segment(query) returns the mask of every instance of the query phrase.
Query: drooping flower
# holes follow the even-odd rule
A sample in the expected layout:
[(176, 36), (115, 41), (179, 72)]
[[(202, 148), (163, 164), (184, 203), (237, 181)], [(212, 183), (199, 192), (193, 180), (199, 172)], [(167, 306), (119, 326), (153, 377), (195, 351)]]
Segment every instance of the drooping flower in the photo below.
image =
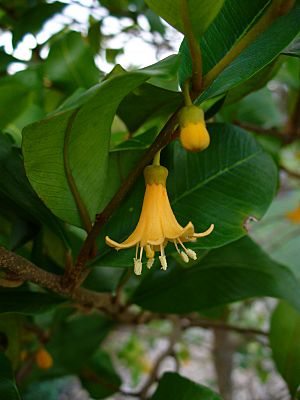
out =
[(129, 248), (135, 246), (136, 250), (134, 261), (134, 270), (137, 275), (140, 275), (142, 271), (142, 262), (144, 250), (148, 259), (146, 267), (151, 268), (154, 262), (155, 252), (160, 252), (159, 259), (162, 269), (166, 271), (167, 265), (167, 261), (165, 253), (165, 248), (168, 242), (173, 242), (177, 251), (185, 262), (189, 262), (189, 258), (196, 260), (197, 256), (195, 252), (184, 245), (185, 242), (193, 242), (198, 238), (206, 236), (210, 234), (214, 228), (213, 224), (205, 231), (201, 233), (195, 233), (193, 224), (190, 221), (184, 228), (178, 223), (170, 205), (166, 188), (166, 182), (168, 171), (165, 167), (158, 165), (149, 165), (144, 170), (144, 175), (146, 187), (142, 209), (138, 223), (135, 229), (129, 237), (123, 242), (119, 243), (106, 236), (106, 243), (117, 250)]
[(209, 146), (210, 142), (210, 137), (206, 127), (203, 110), (198, 107), (194, 105), (188, 105), (183, 107), (180, 111), (179, 115), (180, 139), (182, 145), (186, 150), (196, 152), (201, 151), (205, 149)]

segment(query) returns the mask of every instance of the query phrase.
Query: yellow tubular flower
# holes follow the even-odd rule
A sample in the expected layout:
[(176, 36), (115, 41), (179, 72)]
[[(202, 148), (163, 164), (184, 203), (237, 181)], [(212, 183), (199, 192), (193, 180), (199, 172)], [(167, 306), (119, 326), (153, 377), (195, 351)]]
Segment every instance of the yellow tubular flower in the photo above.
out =
[(196, 152), (201, 151), (205, 149), (209, 146), (210, 142), (210, 137), (206, 127), (203, 110), (194, 105), (189, 105), (182, 108), (179, 115), (180, 136), (180, 140), (182, 145), (186, 150)]
[(146, 188), (142, 209), (138, 223), (134, 231), (123, 243), (119, 243), (106, 236), (106, 244), (118, 250), (136, 246), (136, 252), (134, 260), (134, 272), (139, 276), (142, 271), (142, 256), (145, 249), (147, 260), (147, 267), (151, 268), (154, 262), (155, 251), (160, 252), (159, 259), (163, 270), (167, 269), (167, 262), (164, 249), (169, 240), (173, 242), (177, 251), (185, 262), (189, 262), (189, 258), (196, 260), (197, 258), (196, 253), (192, 250), (185, 247), (183, 242), (193, 242), (197, 238), (206, 236), (210, 234), (214, 228), (213, 223), (205, 232), (199, 233), (195, 233), (193, 224), (190, 221), (184, 228), (178, 223), (171, 208), (166, 188), (166, 182), (168, 171), (165, 167), (158, 165), (152, 165), (145, 168), (144, 173)]

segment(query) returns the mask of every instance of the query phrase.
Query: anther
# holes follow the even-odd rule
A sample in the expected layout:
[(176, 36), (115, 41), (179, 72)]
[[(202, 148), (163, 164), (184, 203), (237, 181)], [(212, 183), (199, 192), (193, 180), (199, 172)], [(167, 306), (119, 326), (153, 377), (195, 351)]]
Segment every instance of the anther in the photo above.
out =
[(186, 254), (193, 260), (197, 260), (197, 256), (196, 252), (191, 249), (186, 248), (188, 249), (186, 249)]
[(133, 259), (134, 261), (134, 271), (136, 275), (141, 275), (142, 271), (142, 264), (141, 260), (135, 258)]
[(167, 262), (166, 257), (165, 255), (161, 255), (160, 257), (159, 255), (159, 259), (163, 270), (166, 270), (167, 268)]
[(188, 256), (185, 252), (181, 251), (180, 254), (181, 257), (184, 262), (187, 263), (189, 262), (189, 258)]

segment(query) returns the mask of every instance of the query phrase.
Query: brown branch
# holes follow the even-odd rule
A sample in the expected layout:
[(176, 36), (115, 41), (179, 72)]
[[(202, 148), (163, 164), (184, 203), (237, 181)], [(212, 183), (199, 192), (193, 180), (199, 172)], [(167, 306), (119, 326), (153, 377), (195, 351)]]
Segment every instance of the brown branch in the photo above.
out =
[(265, 135), (275, 137), (281, 140), (284, 144), (288, 144), (292, 142), (297, 139), (295, 137), (288, 134), (289, 133), (282, 132), (275, 128), (265, 128), (252, 124), (245, 122), (235, 120), (234, 122), (233, 120), (233, 124), (242, 128), (246, 130)]
[(107, 311), (114, 312), (111, 302), (111, 296), (107, 294), (95, 292), (84, 288), (78, 288), (71, 292), (62, 285), (62, 277), (43, 270), (24, 258), (1, 247), (0, 248), (0, 267), (8, 270), (15, 275), (15, 277), (23, 281), (29, 281), (37, 284), (45, 288), (49, 289), (58, 294), (71, 299), (87, 307), (92, 307), (100, 309), (106, 309)]
[(268, 332), (259, 329), (253, 328), (247, 328), (234, 325), (219, 321), (204, 319), (199, 318), (199, 316), (194, 317), (193, 314), (187, 318), (187, 322), (183, 327), (183, 329), (187, 329), (193, 327), (199, 327), (204, 329), (208, 329), (221, 330), (230, 331), (242, 334), (248, 336), (263, 336), (268, 337)]
[(296, 171), (291, 171), (291, 170), (282, 165), (280, 165), (280, 169), (283, 171), (291, 177), (298, 179), (300, 179), (300, 173), (294, 172)]
[(192, 62), (192, 91), (195, 98), (199, 95), (202, 89), (202, 57), (200, 45), (194, 34), (190, 16), (190, 13), (187, 0), (181, 0), (180, 5), (181, 15), (184, 27), (184, 33), (187, 39), (188, 44)]
[(268, 336), (268, 332), (253, 328), (246, 328), (224, 323), (219, 321), (210, 320), (201, 318), (197, 313), (186, 314), (179, 317), (172, 314), (155, 313), (147, 311), (140, 312), (134, 311), (129, 307), (125, 308), (115, 302), (110, 294), (97, 292), (82, 288), (78, 288), (70, 292), (62, 285), (62, 277), (46, 271), (38, 267), (26, 259), (1, 247), (0, 248), (0, 268), (7, 270), (13, 275), (13, 279), (17, 278), (23, 281), (29, 281), (37, 284), (86, 307), (99, 309), (115, 319), (118, 323), (125, 324), (138, 325), (145, 324), (151, 321), (161, 319), (165, 319), (178, 322), (180, 317), (180, 328), (185, 329), (195, 327), (199, 327), (205, 329), (218, 329), (232, 331), (245, 335), (264, 336)]
[[(133, 396), (137, 397), (142, 400), (147, 398), (148, 391), (154, 383), (158, 380), (159, 376), (159, 370), (162, 363), (168, 356), (174, 356), (174, 347), (178, 341), (180, 337), (181, 333), (181, 328), (180, 319), (173, 316), (173, 329), (170, 335), (168, 345), (166, 349), (160, 354), (154, 363), (153, 367), (145, 383), (142, 388), (138, 393), (132, 394)], [(178, 367), (176, 361), (176, 370)]]
[(293, 111), (292, 112), (290, 116), (286, 127), (285, 132), (288, 136), (292, 137), (295, 139), (299, 139), (300, 137), (300, 91), (299, 89), (297, 96)]

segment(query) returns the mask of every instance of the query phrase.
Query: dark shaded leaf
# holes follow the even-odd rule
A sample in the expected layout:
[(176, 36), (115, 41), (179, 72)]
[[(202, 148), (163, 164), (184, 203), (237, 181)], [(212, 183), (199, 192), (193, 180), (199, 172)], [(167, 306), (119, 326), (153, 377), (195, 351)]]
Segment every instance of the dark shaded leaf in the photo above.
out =
[(164, 400), (168, 399), (177, 400), (221, 400), (220, 396), (208, 388), (204, 386), (194, 382), (176, 373), (166, 372), (160, 380), (158, 387), (154, 394), (151, 398), (151, 400)]
[(0, 292), (0, 313), (15, 313), (28, 315), (32, 315), (44, 313), (50, 311), (60, 304), (65, 301), (61, 298), (50, 294), (25, 291), (20, 291), (12, 290), (10, 291)]
[(0, 398), (4, 400), (21, 400), (15, 381), (11, 365), (10, 365), (9, 361), (2, 351), (0, 351)]
[(300, 385), (300, 313), (288, 304), (285, 302), (280, 302), (276, 309), (274, 310), (271, 321), (270, 336), (270, 343), (274, 360), (279, 371), (287, 383), (292, 396), (294, 396), (297, 389)]
[(184, 268), (172, 261), (166, 273), (159, 270), (147, 275), (138, 288), (133, 296), (133, 301), (144, 308), (152, 311), (176, 313), (183, 313), (197, 311), (222, 305), (252, 297), (267, 296), (282, 298), (288, 301), (300, 311), (300, 286), (296, 278), (288, 268), (272, 260), (252, 241), (247, 237), (216, 250), (211, 251), (197, 263), (189, 268)]

